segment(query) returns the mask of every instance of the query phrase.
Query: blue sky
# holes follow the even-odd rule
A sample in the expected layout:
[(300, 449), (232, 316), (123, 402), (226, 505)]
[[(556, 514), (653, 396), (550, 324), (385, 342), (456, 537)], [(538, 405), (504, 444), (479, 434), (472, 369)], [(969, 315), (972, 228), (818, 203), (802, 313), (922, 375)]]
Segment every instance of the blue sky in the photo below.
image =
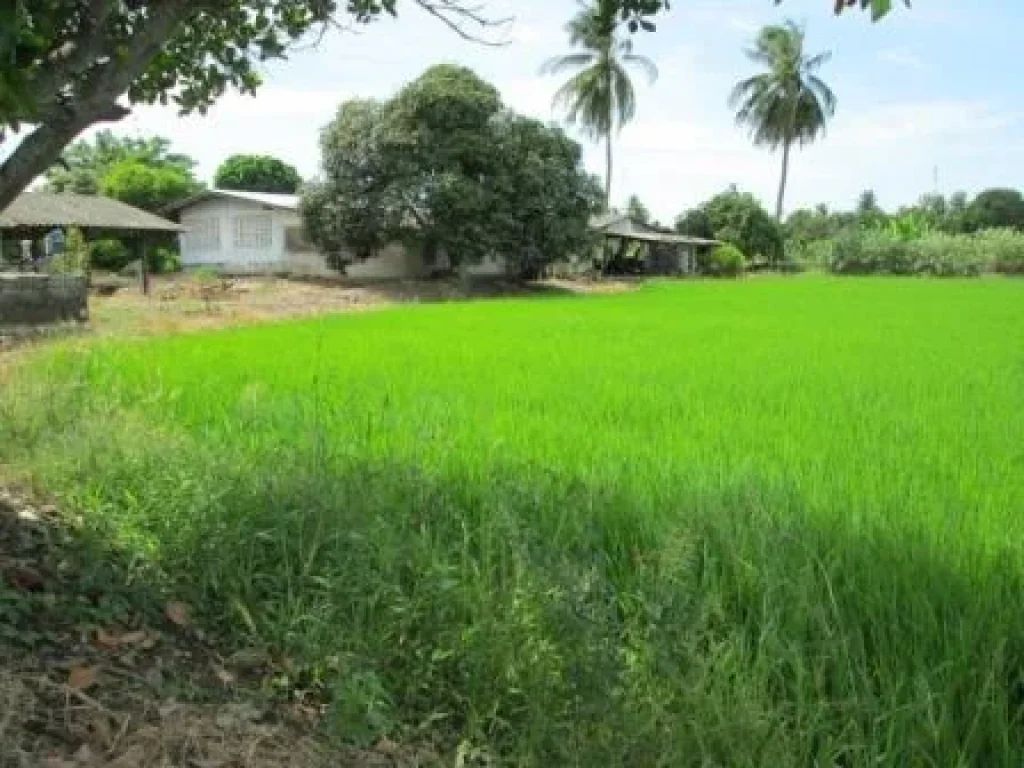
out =
[[(778, 7), (770, 0), (673, 0), (671, 12), (660, 18), (657, 32), (637, 35), (636, 49), (654, 59), (661, 72), (649, 87), (638, 74), (639, 114), (618, 138), (614, 199), (619, 201), (636, 192), (663, 221), (734, 183), (772, 205), (777, 184), (779, 157), (751, 146), (743, 130), (735, 126), (726, 100), (732, 84), (753, 70), (742, 52), (763, 24), (791, 18), (806, 25), (810, 51), (830, 50), (834, 57), (822, 73), (838, 96), (838, 112), (824, 140), (794, 156), (787, 209), (820, 202), (849, 207), (862, 189), (873, 188), (884, 207), (896, 207), (936, 188), (946, 193), (961, 189), (973, 193), (987, 186), (1024, 186), (1024, 93), (1019, 64), (1024, 5), (1010, 0), (915, 0), (913, 9), (897, 8), (886, 22), (872, 25), (864, 13), (833, 17), (831, 0), (786, 0)], [(398, 20), (383, 20), (358, 32), (334, 32), (317, 46), (264, 66), (265, 85), (255, 97), (230, 94), (204, 116), (180, 118), (169, 108), (140, 108), (114, 130), (129, 135), (161, 133), (200, 162), (199, 174), (208, 179), (222, 158), (233, 152), (271, 153), (295, 164), (306, 177), (317, 173), (319, 131), (343, 100), (354, 97), (386, 97), (435, 62), (467, 64), (496, 85), (510, 106), (533, 116), (554, 119), (549, 102), (560, 81), (536, 74), (545, 58), (565, 51), (564, 23), (577, 7), (575, 0), (487, 0), (492, 16), (514, 15), (506, 46), (491, 49), (463, 41), (405, 0)], [(602, 171), (601, 148), (586, 144), (588, 167)]]

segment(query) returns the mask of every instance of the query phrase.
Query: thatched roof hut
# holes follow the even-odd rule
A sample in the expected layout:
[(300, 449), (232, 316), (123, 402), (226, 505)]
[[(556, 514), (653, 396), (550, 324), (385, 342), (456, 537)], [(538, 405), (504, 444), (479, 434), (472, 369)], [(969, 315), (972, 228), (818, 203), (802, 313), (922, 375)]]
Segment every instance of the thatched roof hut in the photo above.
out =
[(16, 236), (37, 234), (57, 228), (75, 227), (80, 229), (115, 230), (139, 233), (152, 232), (176, 233), (184, 230), (181, 226), (171, 221), (110, 198), (99, 196), (49, 193), (45, 192), (26, 192), (21, 195), (6, 208), (0, 211), (0, 230), (13, 231)]

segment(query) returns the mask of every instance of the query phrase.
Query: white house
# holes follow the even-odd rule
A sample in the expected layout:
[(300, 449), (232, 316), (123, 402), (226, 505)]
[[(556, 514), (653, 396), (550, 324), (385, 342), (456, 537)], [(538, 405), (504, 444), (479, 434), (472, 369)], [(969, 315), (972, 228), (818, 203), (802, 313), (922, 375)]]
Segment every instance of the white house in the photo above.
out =
[[(229, 273), (250, 274), (285, 273), (307, 275), (333, 275), (338, 273), (328, 266), (325, 259), (305, 237), (299, 211), (299, 196), (210, 189), (173, 204), (166, 211), (177, 217), (184, 230), (180, 238), (182, 262), (185, 267), (210, 266)], [(346, 275), (358, 279), (406, 279), (424, 277), (444, 263), (429, 267), (419, 255), (395, 243), (365, 261), (353, 261), (346, 269)], [(472, 275), (504, 275), (504, 259), (496, 259), (469, 268)]]

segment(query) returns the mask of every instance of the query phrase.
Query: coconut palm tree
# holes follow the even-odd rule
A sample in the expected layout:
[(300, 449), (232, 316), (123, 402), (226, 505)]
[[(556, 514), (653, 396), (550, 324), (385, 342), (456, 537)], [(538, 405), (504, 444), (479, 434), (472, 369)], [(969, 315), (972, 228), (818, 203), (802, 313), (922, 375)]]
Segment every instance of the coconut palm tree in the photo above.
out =
[(788, 174), (790, 151), (794, 144), (803, 145), (811, 143), (824, 132), (828, 121), (835, 113), (836, 101), (833, 91), (816, 74), (831, 57), (829, 51), (809, 57), (804, 50), (805, 34), (803, 28), (790, 20), (781, 25), (767, 26), (761, 30), (753, 48), (747, 51), (748, 58), (768, 69), (738, 83), (730, 96), (730, 106), (735, 109), (737, 122), (748, 127), (755, 145), (769, 147), (772, 151), (782, 148), (782, 168), (775, 215), (781, 219)]
[(652, 83), (657, 76), (657, 69), (652, 61), (633, 52), (632, 40), (621, 32), (621, 21), (611, 0), (596, 0), (595, 4), (584, 7), (566, 26), (574, 52), (550, 59), (542, 66), (541, 74), (558, 74), (569, 71), (576, 72), (555, 94), (554, 106), (564, 111), (568, 123), (580, 126), (594, 141), (604, 140), (606, 147), (605, 208), (609, 206), (613, 168), (613, 135), (636, 115), (636, 95), (628, 70), (632, 66), (642, 69)]

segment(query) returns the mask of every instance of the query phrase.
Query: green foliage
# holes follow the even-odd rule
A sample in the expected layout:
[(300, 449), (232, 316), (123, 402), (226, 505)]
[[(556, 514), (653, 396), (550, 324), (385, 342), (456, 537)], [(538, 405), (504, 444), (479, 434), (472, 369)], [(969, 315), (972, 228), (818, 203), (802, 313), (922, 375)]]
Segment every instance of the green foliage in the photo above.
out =
[[(252, 94), (262, 81), (256, 67), (267, 59), (283, 58), (292, 44), (312, 32), (339, 25), (368, 23), (384, 14), (395, 15), (398, 0), (220, 0), (211, 3), (188, 0), (135, 0), (126, 3), (101, 0), (22, 0), (5, 3), (0, 11), (0, 144), (9, 132), (28, 126), (31, 139), (19, 142), (5, 158), (0, 175), (0, 208), (4, 207), (55, 161), (68, 142), (93, 124), (125, 118), (134, 104), (175, 104), (183, 113), (204, 112), (230, 88)], [(411, 0), (466, 38), (485, 37), (497, 25), (472, 5), (456, 0)]]
[(1019, 463), (1024, 414), (1019, 376), (1023, 284), (1016, 281), (807, 280), (659, 284), (619, 296), (425, 306), (138, 342), (110, 340), (42, 348), (0, 384), (0, 463), (56, 494), (96, 539), (111, 541), (194, 609), (196, 627), (233, 649), (264, 649), (291, 662), (281, 693), (322, 691), (330, 706), (322, 727), (356, 740), (435, 744), (445, 765), (458, 765), (453, 753), (491, 755), (482, 765), (549, 766), (1017, 766), (1024, 760), (1017, 681), (1024, 666), (1024, 542), (1018, 534), (1024, 489)]
[(286, 194), (296, 194), (302, 183), (302, 178), (294, 167), (275, 157), (266, 155), (244, 155), (236, 154), (226, 159), (216, 171), (214, 184), (217, 188), (265, 193)]
[(833, 238), (845, 229), (856, 226), (858, 222), (857, 214), (852, 212), (831, 212), (827, 206), (821, 205), (814, 209), (799, 209), (792, 212), (786, 220), (784, 227), (784, 231), (786, 239), (802, 245), (812, 241)]
[(723, 277), (735, 277), (743, 272), (746, 264), (746, 258), (741, 250), (732, 244), (725, 244), (712, 249), (709, 265), (711, 274)]
[(993, 229), (980, 231), (974, 235), (974, 240), (978, 248), (984, 255), (994, 272), (1012, 275), (1019, 275), (1024, 274), (1024, 234), (1014, 230), (1004, 229)]
[(922, 239), (934, 231), (930, 218), (918, 210), (911, 209), (903, 212), (896, 216), (890, 218), (877, 227), (891, 238), (899, 241), (908, 242)]
[(102, 130), (91, 140), (82, 140), (73, 144), (63, 153), (60, 163), (53, 166), (46, 173), (47, 186), (51, 191), (84, 194), (98, 194), (108, 174), (116, 167), (129, 162), (135, 162), (154, 169), (172, 169), (195, 183), (194, 174), (195, 162), (188, 156), (170, 152), (170, 142), (162, 136), (140, 139), (116, 136), (108, 130)]
[(676, 217), (675, 228), (678, 233), (690, 236), (706, 239), (714, 239), (715, 233), (711, 222), (706, 211), (702, 208), (693, 208)]
[(302, 211), (309, 239), (338, 262), (344, 263), (350, 252), (362, 259), (395, 240), (420, 248), (436, 260), (445, 255), (453, 268), (501, 254), (522, 274), (536, 274), (544, 264), (587, 249), (587, 219), (597, 206), (595, 181), (583, 170), (581, 148), (560, 130), (504, 110), (498, 92), (467, 69), (446, 65), (433, 67), (387, 102), (351, 101), (342, 105), (335, 120), (322, 132), (323, 178), (303, 189)]
[(782, 230), (778, 222), (770, 216), (757, 199), (749, 193), (741, 193), (733, 187), (711, 199), (702, 206), (699, 213), (686, 213), (677, 220), (676, 228), (687, 234), (722, 240), (734, 245), (753, 262), (774, 264), (781, 260), (784, 250)]
[(832, 55), (828, 52), (811, 56), (804, 50), (805, 36), (804, 29), (791, 20), (782, 25), (768, 25), (761, 30), (753, 48), (747, 52), (748, 58), (767, 70), (742, 81), (735, 86), (729, 98), (730, 107), (736, 109), (736, 123), (748, 127), (754, 145), (783, 150), (782, 174), (776, 208), (776, 218), (782, 218), (790, 148), (795, 144), (801, 146), (811, 143), (824, 133), (827, 122), (835, 114), (836, 100), (833, 92), (817, 73)]
[(93, 267), (104, 271), (117, 272), (121, 271), (133, 258), (130, 248), (120, 239), (110, 238), (105, 238), (89, 242), (90, 261)]
[[(654, 30), (654, 25), (650, 17), (667, 10), (670, 5), (670, 0), (611, 0), (608, 4), (613, 11), (619, 13), (622, 19), (628, 22), (630, 28), (634, 33), (637, 29)], [(825, 3), (838, 15), (848, 8), (859, 8), (870, 12), (873, 21), (877, 21), (889, 14), (897, 0), (818, 0)], [(910, 0), (902, 0), (908, 8), (912, 5)], [(774, 0), (775, 4), (779, 4), (782, 0)]]
[(162, 167), (149, 165), (138, 159), (122, 161), (111, 167), (102, 179), (100, 189), (103, 194), (142, 209), (158, 212), (169, 204), (193, 194), (201, 188), (191, 175), (175, 167)]
[(90, 254), (88, 245), (81, 230), (73, 227), (68, 230), (66, 235), (63, 252), (49, 261), (46, 269), (53, 274), (79, 274), (88, 272), (90, 267), (89, 258)]
[(183, 266), (180, 254), (176, 248), (163, 247), (159, 247), (154, 250), (152, 259), (154, 266), (153, 272), (164, 274), (182, 272)]
[(636, 95), (629, 73), (629, 67), (641, 68), (652, 82), (657, 76), (657, 70), (652, 61), (633, 52), (633, 41), (622, 34), (622, 18), (616, 15), (613, 2), (598, 0), (583, 7), (565, 27), (574, 53), (547, 60), (541, 73), (554, 75), (570, 72), (576, 73), (555, 93), (554, 106), (564, 112), (568, 123), (579, 126), (595, 140), (604, 140), (606, 145), (605, 208), (609, 208), (613, 167), (611, 136), (634, 118), (636, 110)]
[(644, 224), (650, 224), (652, 219), (650, 211), (638, 196), (634, 194), (627, 200), (626, 211), (629, 216)]
[(915, 216), (896, 218), (886, 230), (847, 231), (835, 241), (832, 251), (832, 270), (844, 274), (876, 274), (958, 276), (977, 276), (988, 270), (1011, 274), (1023, 271), (1021, 265), (1024, 260), (1024, 234), (1011, 230), (989, 230), (970, 235), (951, 235), (939, 232), (904, 229)]
[(1024, 196), (1019, 190), (995, 188), (983, 191), (971, 202), (966, 212), (967, 224), (970, 231), (998, 228), (1012, 228), (1024, 231)]

